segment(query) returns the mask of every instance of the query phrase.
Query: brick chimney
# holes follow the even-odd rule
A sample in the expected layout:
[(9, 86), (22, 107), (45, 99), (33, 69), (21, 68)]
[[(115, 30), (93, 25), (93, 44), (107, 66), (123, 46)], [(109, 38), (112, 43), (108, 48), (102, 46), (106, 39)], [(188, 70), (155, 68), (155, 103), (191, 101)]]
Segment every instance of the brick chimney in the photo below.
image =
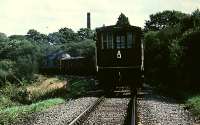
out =
[(90, 14), (90, 12), (88, 12), (87, 15), (87, 28), (90, 29), (91, 29)]

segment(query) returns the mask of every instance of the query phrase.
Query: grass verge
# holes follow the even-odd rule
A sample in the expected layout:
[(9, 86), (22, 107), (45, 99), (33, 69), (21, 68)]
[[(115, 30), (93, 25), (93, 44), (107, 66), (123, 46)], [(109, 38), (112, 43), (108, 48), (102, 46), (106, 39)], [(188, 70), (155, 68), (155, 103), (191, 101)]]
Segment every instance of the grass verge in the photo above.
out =
[(192, 112), (194, 115), (195, 116), (198, 118), (200, 118), (200, 95), (198, 96), (193, 96), (189, 98), (186, 102), (187, 107), (189, 107), (189, 108)]
[(31, 113), (42, 111), (46, 109), (55, 105), (60, 104), (64, 102), (64, 100), (60, 98), (53, 98), (55, 99), (50, 99), (46, 100), (31, 104), (32, 105), (16, 106), (15, 106), (3, 109), (0, 110), (0, 124), (10, 124), (14, 122), (17, 122), (18, 120), (19, 119), (25, 116), (26, 116)]
[(46, 77), (42, 76), (42, 78), (39, 78), (34, 82), (32, 84), (18, 85), (7, 83), (0, 87), (0, 125), (12, 124), (17, 122), (21, 119), (26, 118), (30, 115), (29, 114), (41, 111), (50, 107), (61, 103), (71, 98), (76, 98), (84, 95), (88, 92), (87, 91), (92, 89), (95, 87), (94, 80), (91, 78), (77, 77), (73, 76), (63, 77), (64, 76), (56, 77), (58, 76), (52, 77)]

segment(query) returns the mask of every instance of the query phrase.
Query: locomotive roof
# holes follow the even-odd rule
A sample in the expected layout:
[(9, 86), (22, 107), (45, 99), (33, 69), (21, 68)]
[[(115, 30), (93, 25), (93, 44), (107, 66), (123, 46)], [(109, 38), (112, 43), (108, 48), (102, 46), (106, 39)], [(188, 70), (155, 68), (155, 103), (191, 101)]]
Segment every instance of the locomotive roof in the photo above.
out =
[(111, 25), (109, 26), (105, 26), (97, 28), (96, 29), (97, 32), (108, 31), (123, 30), (131, 30), (139, 32), (141, 32), (141, 28), (136, 26), (128, 25)]

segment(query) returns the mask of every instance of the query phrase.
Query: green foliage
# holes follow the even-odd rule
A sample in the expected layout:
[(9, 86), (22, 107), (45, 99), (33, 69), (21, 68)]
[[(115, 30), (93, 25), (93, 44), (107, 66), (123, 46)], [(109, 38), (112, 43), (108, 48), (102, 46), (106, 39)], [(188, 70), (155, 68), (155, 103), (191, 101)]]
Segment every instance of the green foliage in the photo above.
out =
[(13, 124), (13, 122), (16, 122), (21, 118), (27, 117), (29, 113), (30, 114), (36, 112), (38, 112), (46, 109), (54, 105), (60, 104), (64, 102), (64, 100), (60, 98), (49, 99), (50, 96), (48, 96), (47, 100), (46, 100), (38, 102), (37, 103), (35, 99), (31, 102), (35, 102), (30, 105), (22, 105), (20, 102), (19, 104), (20, 98), (22, 103), (23, 100), (23, 104), (26, 102), (25, 98), (27, 95), (22, 94), (24, 93), (19, 93), (23, 90), (25, 90), (25, 86), (18, 86), (14, 84), (6, 83), (0, 88), (0, 124)]
[(165, 10), (167, 11), (159, 12), (155, 14), (150, 15), (150, 20), (149, 20), (145, 22), (145, 26), (144, 30), (147, 31), (151, 30), (152, 31), (157, 31), (165, 28), (169, 26), (172, 26), (180, 22), (181, 19), (187, 15), (183, 13), (178, 11), (173, 11)]
[(200, 27), (200, 10), (198, 9), (196, 10), (192, 13), (192, 17), (194, 22), (194, 27)]
[(60, 38), (60, 42), (63, 43), (67, 43), (69, 41), (78, 41), (78, 37), (76, 33), (73, 33), (75, 32), (71, 29), (64, 27), (66, 28), (62, 28), (59, 30)]
[(78, 32), (77, 30), (77, 33), (81, 40), (89, 39), (93, 39), (94, 35), (94, 31), (90, 30), (92, 29), (85, 28), (81, 28)]
[[(54, 105), (60, 104), (64, 102), (64, 100), (60, 98), (75, 98), (79, 96), (83, 96), (87, 91), (92, 89), (94, 87), (94, 81), (88, 79), (75, 77), (69, 77), (68, 80), (69, 80), (67, 86), (60, 89), (51, 89), (48, 91), (43, 92), (45, 90), (40, 88), (40, 84), (34, 84), (34, 87), (41, 91), (36, 91), (36, 92), (33, 98), (27, 102), (27, 98), (29, 93), (27, 93), (27, 85), (25, 86), (18, 86), (14, 84), (6, 83), (5, 85), (0, 88), (0, 124), (12, 124), (16, 122), (18, 122), (18, 120), (28, 116), (30, 114), (35, 112), (39, 112), (48, 108)], [(61, 75), (59, 79), (51, 79), (51, 80), (59, 83), (60, 79), (65, 80), (67, 79)], [(49, 84), (48, 81), (44, 82)], [(48, 99), (50, 98), (55, 98), (53, 99)], [(46, 83), (45, 85), (42, 87), (45, 87)], [(26, 105), (29, 104), (31, 105)]]
[(62, 38), (60, 33), (58, 32), (53, 32), (52, 34), (51, 32), (48, 36), (48, 41), (54, 45), (59, 44), (61, 44), (63, 40), (63, 38)]
[[(0, 34), (0, 59), (4, 62), (0, 62), (3, 65), (0, 68), (0, 79), (1, 83), (5, 82), (5, 80), (7, 80), (13, 83), (23, 83), (20, 81), (29, 81), (33, 79), (33, 74), (38, 73), (38, 71), (39, 67), (43, 65), (45, 61), (44, 57), (50, 53), (51, 53), (60, 49), (69, 53), (73, 56), (79, 56), (90, 57), (94, 56), (95, 48), (95, 43), (92, 39), (95, 32), (91, 30), (86, 28), (81, 28), (76, 34), (72, 29), (66, 28), (61, 28), (58, 32), (50, 33), (48, 36), (37, 31), (33, 29), (30, 29), (25, 36), (21, 35), (13, 35), (8, 38), (5, 34), (1, 33)], [(9, 65), (7, 67), (10, 67), (8, 71), (8, 69), (5, 65)]]
[(31, 29), (27, 32), (27, 36), (28, 40), (29, 40), (38, 44), (46, 44), (44, 43), (48, 44), (48, 39), (47, 35), (39, 33), (39, 32), (33, 29)]
[(1, 33), (0, 34), (0, 59), (2, 55), (1, 54), (5, 45), (8, 40), (7, 36), (5, 35), (7, 34)]
[(81, 55), (85, 57), (90, 57), (90, 58), (94, 56), (95, 56), (95, 42), (92, 40), (88, 39), (82, 42), (82, 48)]
[[(12, 98), (15, 94), (15, 93), (17, 90), (17, 86), (9, 83), (8, 82), (4, 84), (5, 85), (1, 87), (0, 91), (1, 95), (8, 96), (6, 97), (11, 97)], [(15, 90), (16, 90), (16, 91), (15, 92)]]
[[(40, 49), (37, 45), (32, 44), (30, 41), (24, 40), (18, 40), (14, 39), (14, 40), (7, 41), (4, 45), (1, 52), (0, 51), (1, 59), (5, 59), (0, 62), (0, 70), (2, 74), (4, 73), (4, 75), (3, 75), (0, 74), (0, 76), (6, 76), (4, 78), (8, 75), (9, 75), (16, 78), (13, 79), (26, 79), (30, 80), (31, 79), (33, 74), (36, 73), (39, 61), (41, 56)], [(6, 80), (10, 80), (12, 79), (8, 79)], [(19, 82), (18, 80), (17, 82)]]
[(170, 44), (169, 47), (170, 54), (169, 57), (169, 62), (170, 60), (169, 65), (170, 65), (174, 67), (177, 67), (178, 65), (179, 63), (180, 65), (181, 57), (183, 54), (182, 50), (182, 46), (180, 46), (181, 41), (178, 39), (173, 39)]
[(0, 110), (3, 109), (8, 108), (6, 107), (14, 106), (18, 105), (18, 102), (15, 102), (14, 96), (15, 98), (16, 94), (17, 90), (18, 92), (18, 86), (11, 84), (7, 82), (8, 83), (3, 83), (5, 84), (1, 87), (0, 88)]
[(116, 24), (117, 25), (130, 25), (128, 18), (129, 17), (126, 17), (122, 12), (118, 18), (118, 20)]
[(50, 33), (48, 36), (48, 41), (53, 44), (56, 45), (64, 44), (67, 43), (72, 42), (70, 41), (76, 42), (80, 40), (78, 34), (73, 31), (72, 29), (66, 28), (61, 28), (58, 32)]
[(15, 65), (13, 61), (9, 60), (4, 60), (0, 61), (0, 77), (1, 81), (0, 84), (0, 86), (2, 81), (2, 83), (7, 81), (8, 78), (9, 80), (12, 76), (11, 72), (12, 73), (13, 73), (14, 65)]
[(14, 122), (16, 122), (21, 118), (27, 117), (28, 114), (42, 111), (46, 109), (55, 105), (57, 105), (65, 102), (63, 101), (65, 100), (58, 98), (54, 98), (56, 99), (50, 99), (46, 100), (36, 103), (34, 103), (30, 105), (20, 106), (16, 106), (8, 108), (7, 108), (0, 110), (0, 124), (10, 124)]
[(9, 40), (26, 40), (26, 36), (22, 35), (11, 35), (10, 37), (9, 35)]
[(186, 104), (190, 109), (194, 115), (195, 116), (199, 118), (200, 118), (200, 96), (193, 96), (189, 98), (186, 102)]
[(6, 35), (7, 34), (1, 33), (0, 34), (0, 44), (2, 42), (6, 42), (8, 39)]
[(0, 99), (0, 110), (5, 108), (8, 107), (15, 105), (15, 104), (9, 97), (5, 96), (2, 96), (1, 94)]
[[(196, 10), (192, 15), (186, 14), (180, 12), (174, 11), (165, 11), (154, 14), (150, 16), (150, 20), (146, 22), (145, 30), (147, 31), (144, 36), (145, 48), (145, 70), (146, 76), (145, 78), (149, 81), (153, 81), (153, 83), (165, 86), (173, 86), (174, 88), (181, 89), (184, 87), (191, 88), (195, 86), (199, 86), (197, 83), (199, 77), (198, 72), (200, 70), (199, 63), (198, 55), (199, 51), (199, 44), (200, 36), (198, 24), (200, 22), (199, 18), (200, 18), (199, 10)], [(197, 88), (199, 87), (194, 87)]]
[(65, 43), (64, 50), (70, 54), (72, 56), (78, 56), (91, 57), (95, 55), (95, 43), (94, 41), (89, 39), (85, 39), (84, 41), (78, 42), (70, 42), (66, 44)]
[(145, 61), (144, 63), (146, 74), (148, 81), (155, 80), (159, 83), (160, 82), (161, 82), (165, 74), (162, 73), (163, 70), (167, 69), (168, 62), (167, 59), (169, 58), (169, 54), (167, 44), (164, 40), (162, 40), (160, 36), (164, 35), (161, 33), (152, 31), (145, 34), (144, 38), (145, 46)]
[(188, 86), (194, 90), (199, 88), (200, 85), (198, 84), (200, 80), (198, 79), (199, 77), (199, 73), (200, 67), (199, 65), (200, 61), (198, 57), (199, 57), (199, 52), (200, 52), (199, 48), (200, 44), (199, 42), (200, 38), (200, 30), (195, 30), (188, 32), (184, 34), (182, 39), (183, 53), (181, 65), (182, 76), (184, 81), (188, 84)]

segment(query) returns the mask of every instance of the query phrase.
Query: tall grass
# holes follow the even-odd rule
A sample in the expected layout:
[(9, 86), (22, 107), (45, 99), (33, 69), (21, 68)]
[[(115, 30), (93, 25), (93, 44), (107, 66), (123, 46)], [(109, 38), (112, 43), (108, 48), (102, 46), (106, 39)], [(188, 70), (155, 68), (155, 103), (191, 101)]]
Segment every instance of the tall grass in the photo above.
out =
[[(32, 84), (26, 85), (21, 86), (12, 84), (7, 84), (2, 87), (0, 87), (0, 125), (3, 124), (11, 124), (17, 122), (18, 120), (28, 116), (31, 113), (33, 113), (41, 111), (50, 107), (64, 102), (64, 99), (75, 98), (82, 96), (89, 90), (91, 90), (94, 86), (94, 81), (93, 81), (89, 79), (73, 77), (71, 78), (67, 78), (67, 83), (66, 85), (62, 86), (60, 83), (64, 82), (66, 79), (54, 78), (46, 78), (46, 77), (42, 79), (37, 79), (40, 80)], [(28, 87), (31, 92), (27, 91)]]
[(0, 110), (0, 124), (10, 124), (17, 121), (21, 118), (28, 115), (28, 114), (36, 112), (42, 111), (48, 108), (58, 104), (64, 103), (64, 100), (60, 98), (53, 98), (55, 99), (50, 99), (38, 102), (39, 103), (34, 103), (30, 105), (19, 106), (15, 106), (3, 109)]
[(1, 109), (12, 106), (19, 105), (19, 104), (14, 97), (15, 95), (16, 97), (16, 92), (18, 91), (18, 87), (15, 85), (13, 85), (9, 83), (5, 83), (5, 85), (0, 88), (0, 109)]

